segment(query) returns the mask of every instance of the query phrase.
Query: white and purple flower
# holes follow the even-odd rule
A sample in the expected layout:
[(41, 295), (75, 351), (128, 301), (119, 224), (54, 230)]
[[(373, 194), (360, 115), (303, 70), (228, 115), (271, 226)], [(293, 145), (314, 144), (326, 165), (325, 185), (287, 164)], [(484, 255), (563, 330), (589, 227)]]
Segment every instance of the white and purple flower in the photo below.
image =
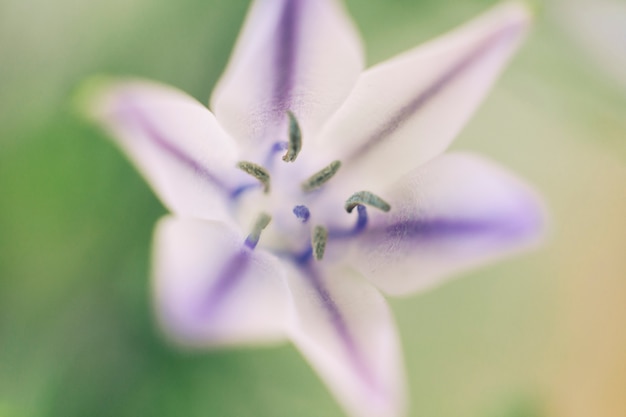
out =
[(303, 354), (351, 416), (401, 416), (405, 406), (402, 356), (391, 313), (379, 289), (390, 295), (411, 295), (464, 270), (536, 244), (543, 231), (542, 205), (532, 190), (505, 170), (476, 155), (462, 153), (442, 154), (478, 105), (528, 29), (529, 15), (524, 6), (514, 3), (503, 5), (449, 35), (364, 71), (360, 40), (340, 4), (334, 0), (255, 0), (233, 56), (211, 99), (212, 111), (178, 90), (150, 82), (133, 80), (100, 80), (90, 87), (90, 112), (114, 137), (173, 214), (160, 221), (155, 231), (154, 292), (156, 313), (166, 334), (184, 345), (206, 347), (290, 340)]

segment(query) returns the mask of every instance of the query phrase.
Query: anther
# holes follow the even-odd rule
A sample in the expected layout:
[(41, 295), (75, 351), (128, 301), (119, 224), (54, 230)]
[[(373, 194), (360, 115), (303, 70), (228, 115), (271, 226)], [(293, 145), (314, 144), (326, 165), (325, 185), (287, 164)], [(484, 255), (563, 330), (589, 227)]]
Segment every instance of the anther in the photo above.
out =
[(381, 198), (374, 194), (370, 192), (366, 191), (361, 191), (354, 194), (346, 200), (344, 207), (348, 213), (352, 212), (354, 208), (360, 205), (368, 205), (372, 207), (378, 208), (384, 212), (388, 212), (391, 208), (390, 205)]
[(332, 163), (318, 172), (302, 183), (302, 187), (303, 191), (307, 192), (311, 191), (320, 187), (332, 178), (337, 172), (341, 166), (341, 162), (337, 160), (332, 162)]
[(259, 214), (251, 232), (246, 239), (245, 244), (247, 246), (251, 249), (254, 249), (257, 245), (260, 239), (261, 233), (268, 225), (271, 221), (271, 216), (266, 213), (261, 212), (263, 213)]
[(245, 161), (242, 161), (237, 164), (237, 167), (255, 178), (264, 185), (264, 193), (269, 193), (270, 189), (270, 176), (267, 170), (261, 166), (254, 163)]
[(288, 162), (294, 162), (302, 148), (302, 135), (300, 127), (294, 115), (291, 111), (288, 111), (287, 114), (289, 118), (289, 141), (288, 145), (287, 152), (283, 157), (283, 161)]
[(322, 226), (316, 226), (313, 231), (312, 238), (312, 243), (313, 255), (316, 260), (322, 260), (324, 255), (325, 250), (328, 237), (328, 233), (327, 229)]

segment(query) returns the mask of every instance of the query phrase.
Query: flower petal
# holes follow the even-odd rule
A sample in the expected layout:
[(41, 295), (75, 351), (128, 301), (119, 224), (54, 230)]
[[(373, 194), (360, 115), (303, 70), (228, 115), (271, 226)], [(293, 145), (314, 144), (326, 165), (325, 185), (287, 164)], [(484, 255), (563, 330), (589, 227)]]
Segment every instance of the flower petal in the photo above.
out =
[[(332, 149), (347, 167), (343, 172), (360, 179), (369, 188), (387, 184), (445, 150), (475, 110), (527, 31), (530, 15), (525, 7), (515, 2), (497, 8), (459, 30), (369, 69), (361, 76), (346, 102), (324, 128), (317, 145), (323, 149)], [(394, 161), (383, 170), (375, 168), (385, 160)]]
[(284, 269), (276, 258), (262, 251), (250, 249), (244, 245), (245, 238), (234, 229), (224, 223), (167, 217), (158, 224), (155, 237), (154, 278), (155, 305), (160, 323), (167, 334), (181, 344), (195, 346), (209, 346), (245, 343), (272, 342), (284, 338), (287, 293), (284, 283)]
[(372, 213), (368, 230), (358, 238), (357, 250), (351, 261), (352, 265), (386, 293), (397, 295), (410, 293), (439, 282), (451, 274), (529, 247), (538, 242), (544, 230), (544, 213), (541, 203), (532, 190), (505, 170), (477, 156), (459, 153), (440, 156), (406, 176), (384, 195), (392, 207), (390, 213)]
[(379, 292), (361, 278), (345, 271), (323, 274), (316, 264), (307, 263), (288, 272), (288, 285), (291, 290), (295, 313), (290, 330), (292, 341), (307, 359), (336, 396), (338, 400), (351, 415), (365, 417), (388, 417), (400, 415), (404, 407), (404, 378), (402, 372), (402, 360), (393, 319), (385, 300)]
[(309, 137), (336, 109), (348, 94), (363, 67), (363, 60), (360, 40), (351, 22), (337, 0), (256, 0), (252, 6), (228, 67), (212, 96), (211, 107), (222, 124), (238, 140), (256, 145), (266, 140), (287, 140), (287, 111), (291, 111), (297, 116), (305, 137)]
[(226, 220), (231, 218), (226, 209), (226, 202), (237, 188), (237, 184), (251, 181), (244, 174), (235, 168), (238, 152), (236, 145), (232, 140), (219, 126), (213, 115), (200, 103), (180, 91), (154, 83), (142, 81), (98, 81), (89, 94), (91, 115), (110, 132), (120, 146), (139, 169), (166, 206), (174, 213), (201, 218)]

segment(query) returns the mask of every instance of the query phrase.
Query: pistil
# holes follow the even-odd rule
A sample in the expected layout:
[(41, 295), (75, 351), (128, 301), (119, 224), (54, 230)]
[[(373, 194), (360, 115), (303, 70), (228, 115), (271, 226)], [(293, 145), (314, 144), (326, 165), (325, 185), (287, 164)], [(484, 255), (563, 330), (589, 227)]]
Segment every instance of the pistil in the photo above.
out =
[(293, 212), (296, 217), (302, 221), (302, 223), (306, 223), (309, 220), (310, 216), (310, 211), (307, 206), (302, 205), (298, 205), (293, 208)]

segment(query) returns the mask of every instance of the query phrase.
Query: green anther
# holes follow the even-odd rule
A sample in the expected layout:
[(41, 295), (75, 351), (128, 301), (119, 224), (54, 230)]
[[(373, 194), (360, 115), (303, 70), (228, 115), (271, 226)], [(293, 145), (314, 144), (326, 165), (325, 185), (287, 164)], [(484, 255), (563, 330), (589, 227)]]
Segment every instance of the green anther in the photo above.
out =
[(361, 205), (366, 205), (377, 208), (387, 213), (391, 208), (391, 206), (381, 198), (374, 194), (370, 192), (366, 191), (362, 191), (355, 193), (347, 199), (344, 207), (348, 213), (351, 213), (356, 206)]
[(324, 255), (325, 250), (328, 236), (328, 230), (322, 226), (315, 226), (312, 237), (312, 241), (313, 255), (316, 260), (322, 260)]
[(292, 112), (288, 111), (287, 113), (289, 118), (289, 141), (287, 153), (282, 157), (283, 161), (288, 162), (294, 162), (302, 148), (302, 135), (301, 130), (296, 118)]
[(246, 243), (249, 247), (254, 248), (258, 242), (260, 238), (262, 231), (268, 226), (272, 219), (272, 217), (266, 213), (262, 212), (257, 218), (250, 234), (246, 239)]
[(263, 184), (265, 193), (269, 193), (270, 189), (270, 176), (267, 170), (261, 166), (253, 163), (245, 161), (242, 161), (237, 164), (238, 169), (239, 168), (248, 174), (254, 177), (258, 180)]
[(312, 176), (303, 183), (302, 186), (303, 191), (307, 192), (311, 191), (320, 187), (332, 178), (337, 172), (341, 166), (341, 161), (333, 161), (330, 165), (324, 168)]

